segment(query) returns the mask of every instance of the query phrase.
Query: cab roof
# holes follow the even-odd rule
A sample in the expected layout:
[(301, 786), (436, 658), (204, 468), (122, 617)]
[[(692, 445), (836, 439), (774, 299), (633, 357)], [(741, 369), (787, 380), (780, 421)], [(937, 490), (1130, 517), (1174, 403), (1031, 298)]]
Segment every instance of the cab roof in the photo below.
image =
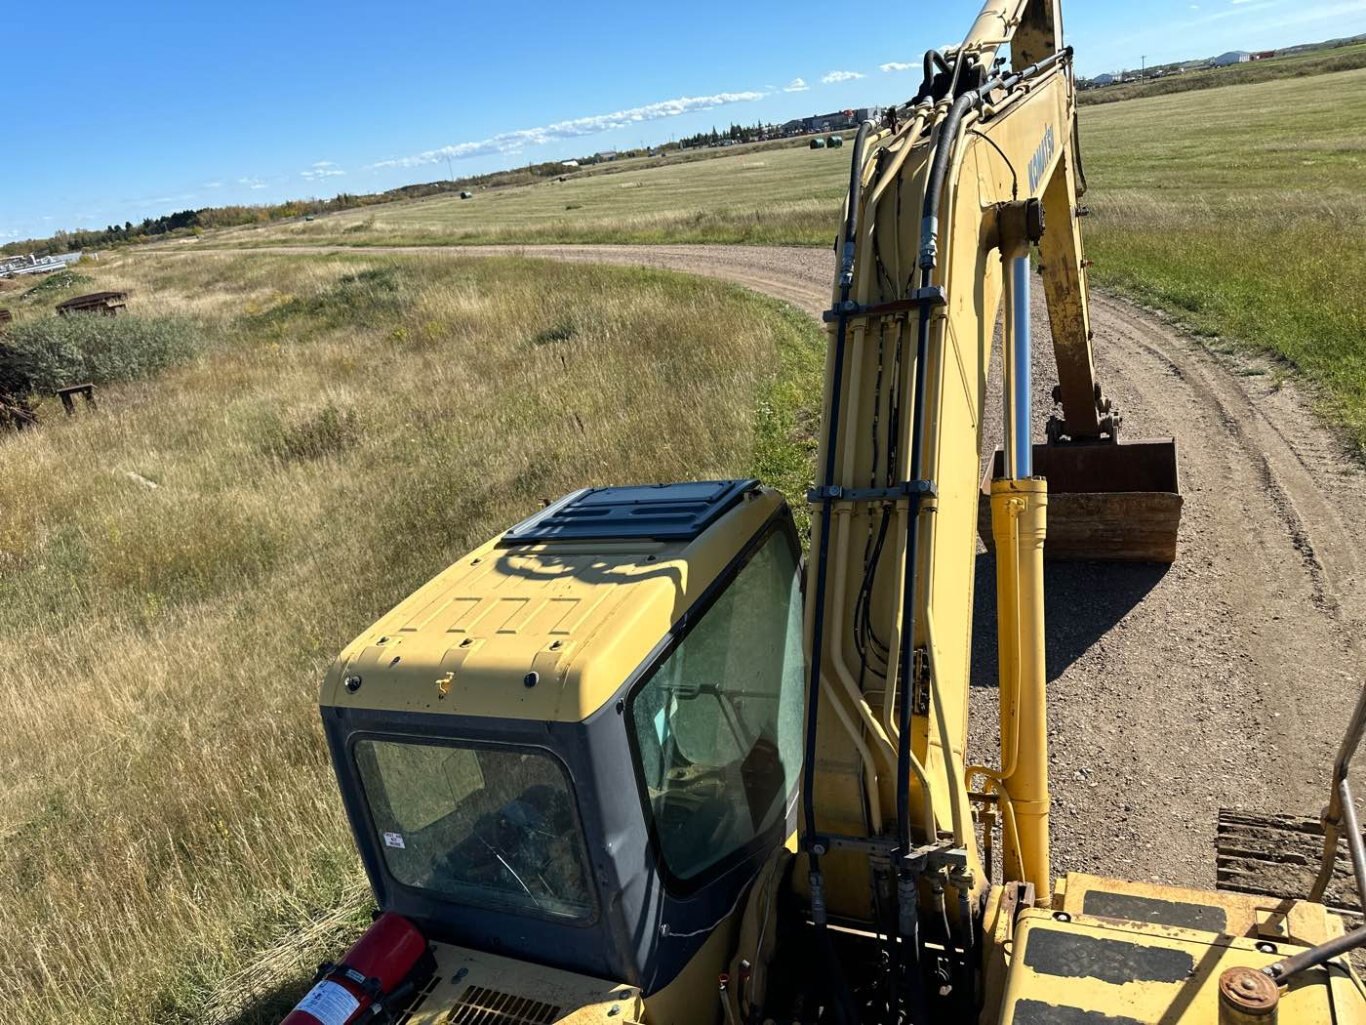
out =
[(320, 700), (324, 706), (579, 723), (605, 705), (745, 546), (784, 507), (782, 497), (750, 480), (593, 489), (572, 493), (463, 557), (394, 608), (349, 645), (327, 673)]

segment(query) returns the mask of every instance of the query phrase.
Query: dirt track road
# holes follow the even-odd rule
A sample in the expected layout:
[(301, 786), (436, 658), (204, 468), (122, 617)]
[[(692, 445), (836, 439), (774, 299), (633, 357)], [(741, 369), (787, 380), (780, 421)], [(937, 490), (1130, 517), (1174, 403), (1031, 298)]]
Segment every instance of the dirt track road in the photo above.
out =
[[(1366, 477), (1338, 440), (1311, 415), (1306, 398), (1291, 384), (1276, 390), (1272, 377), (1217, 357), (1158, 318), (1103, 295), (1092, 306), (1099, 370), (1131, 437), (1174, 436), (1178, 441), (1185, 503), (1178, 562), (1171, 568), (1078, 565), (1051, 567), (1047, 589), (1055, 872), (1083, 870), (1204, 887), (1213, 886), (1215, 819), (1220, 806), (1317, 814), (1326, 796), (1331, 759), (1364, 674), (1357, 639), (1366, 620)], [(512, 252), (568, 260), (646, 265), (729, 279), (817, 314), (829, 302), (832, 255), (823, 250), (717, 246), (539, 246), (452, 248), (459, 255)], [(989, 558), (981, 556), (977, 570), (978, 622), (974, 644), (973, 745), (983, 753), (995, 744), (994, 582)], [(1051, 352), (1041, 345), (1036, 361), (1037, 408), (1054, 381)], [(1035, 310), (1036, 338), (1046, 338), (1047, 316), (1039, 302)]]

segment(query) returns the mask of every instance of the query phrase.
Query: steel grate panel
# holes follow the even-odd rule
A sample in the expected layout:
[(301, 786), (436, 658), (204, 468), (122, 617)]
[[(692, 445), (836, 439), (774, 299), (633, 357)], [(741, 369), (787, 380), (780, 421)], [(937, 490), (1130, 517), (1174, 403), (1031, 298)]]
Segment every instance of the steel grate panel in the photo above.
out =
[(464, 990), (455, 1006), (445, 1020), (446, 1025), (550, 1025), (560, 1017), (560, 1008), (543, 1002), (478, 986), (471, 985)]
[(408, 1025), (414, 1015), (421, 1007), (442, 979), (438, 975), (434, 974), (418, 992), (407, 1005), (396, 1021), (394, 1025)]

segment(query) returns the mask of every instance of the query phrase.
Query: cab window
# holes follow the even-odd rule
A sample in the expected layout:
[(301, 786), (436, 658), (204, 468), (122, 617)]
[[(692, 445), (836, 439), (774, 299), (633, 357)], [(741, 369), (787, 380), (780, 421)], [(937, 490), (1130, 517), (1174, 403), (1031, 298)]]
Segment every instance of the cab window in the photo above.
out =
[(646, 790), (658, 841), (669, 872), (678, 880), (691, 880), (786, 821), (789, 799), (798, 784), (802, 752), (804, 662), (802, 640), (802, 616), (795, 547), (787, 534), (778, 530), (768, 537), (691, 630), (635, 692), (628, 705), (639, 771)]
[(355, 755), (379, 850), (390, 873), (401, 883), (451, 900), (553, 918), (588, 919), (596, 911), (581, 833), (564, 770), (549, 755), (519, 750), (402, 741), (362, 739), (355, 744)]

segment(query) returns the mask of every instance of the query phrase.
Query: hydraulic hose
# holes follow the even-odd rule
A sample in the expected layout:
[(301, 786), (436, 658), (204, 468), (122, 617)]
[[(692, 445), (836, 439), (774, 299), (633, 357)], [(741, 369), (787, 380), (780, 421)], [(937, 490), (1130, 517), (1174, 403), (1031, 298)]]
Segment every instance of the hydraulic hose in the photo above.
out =
[[(844, 229), (844, 241), (839, 282), (841, 287), (841, 304), (847, 302), (852, 284), (856, 247), (855, 241), (858, 209), (862, 197), (863, 157), (868, 135), (876, 126), (872, 120), (865, 120), (860, 125), (856, 135), (852, 156), (846, 219)], [(827, 483), (832, 483), (830, 478), (833, 474), (833, 454), (827, 461)], [(839, 325), (843, 329), (845, 322), (843, 318)]]
[[(911, 727), (913, 691), (912, 669), (914, 642), (915, 603), (919, 554), (919, 518), (922, 497), (917, 493), (910, 497), (910, 512), (903, 570), (902, 621), (898, 658), (898, 752), (897, 805), (898, 839), (903, 857), (910, 855), (912, 843), (910, 821)], [(917, 332), (916, 359), (912, 409), (916, 410), (910, 456), (910, 481), (920, 481), (922, 470), (923, 402), (926, 383), (926, 365), (928, 353), (931, 300), (922, 301)]]
[(937, 264), (939, 211), (949, 165), (963, 119), (969, 112), (982, 104), (992, 91), (999, 88), (1010, 89), (1020, 82), (1036, 76), (1071, 57), (1074, 51), (1068, 47), (1019, 72), (1006, 76), (998, 75), (975, 90), (965, 93), (954, 102), (942, 124), (927, 184), (922, 216), (920, 259), (921, 287), (929, 287), (932, 273)]
[[(926, 369), (930, 340), (930, 316), (937, 297), (929, 292), (938, 262), (938, 220), (947, 174), (965, 115), (980, 106), (994, 89), (1009, 89), (1072, 57), (1071, 46), (1017, 73), (997, 76), (955, 100), (940, 127), (939, 136), (931, 164), (922, 213), (920, 257), (920, 308), (917, 327), (916, 365), (913, 404), (913, 426), (910, 459), (910, 480), (922, 480), (924, 440), (927, 428), (925, 403)], [(915, 603), (918, 582), (920, 497), (912, 497), (903, 571), (902, 618), (899, 656), (898, 729), (898, 776), (897, 783), (898, 839), (904, 856), (910, 853), (912, 840), (909, 814), (912, 699), (911, 673), (914, 647)]]
[[(858, 204), (862, 191), (862, 156), (867, 137), (874, 124), (866, 120), (859, 128), (854, 147), (839, 278), (840, 293), (834, 359), (834, 373), (822, 480), (826, 487), (833, 484), (837, 457), (848, 319), (847, 306), (852, 285), (855, 248), (853, 240), (857, 229)], [(805, 743), (803, 811), (805, 828), (809, 841), (814, 841), (816, 830), (813, 787), (815, 767), (816, 729), (819, 712), (820, 675), (822, 658), (831, 517), (831, 498), (826, 496), (822, 501), (821, 529), (817, 549), (817, 578), (812, 636), (811, 671), (807, 699), (807, 725)], [(819, 853), (812, 851), (812, 865), (815, 872)]]
[[(852, 285), (855, 248), (853, 240), (857, 230), (858, 205), (862, 195), (862, 157), (868, 134), (874, 125), (866, 120), (859, 128), (854, 147), (839, 280), (840, 294), (834, 357), (834, 366), (822, 483), (827, 486), (833, 485), (837, 458), (848, 320), (847, 306)], [(816, 834), (814, 798), (815, 759), (828, 568), (828, 558), (831, 524), (831, 497), (822, 498), (821, 525), (817, 549), (815, 606), (813, 616), (811, 668), (807, 699), (807, 721), (803, 775), (803, 816), (808, 843), (814, 845)], [(819, 873), (819, 852), (813, 848), (808, 852), (813, 873)]]
[[(834, 1008), (841, 1025), (854, 1025), (858, 1016), (838, 966), (829, 933), (820, 858), (824, 851), (816, 830), (814, 790), (817, 731), (819, 713), (830, 538), (832, 519), (832, 497), (828, 492), (821, 498), (821, 519), (817, 555), (810, 676), (808, 684), (806, 733), (803, 772), (803, 819), (806, 834), (813, 923), (822, 949), (832, 966), (835, 994)], [(834, 484), (838, 447), (850, 299), (856, 250), (855, 240), (858, 224), (858, 210), (862, 195), (863, 156), (869, 134), (876, 126), (871, 120), (861, 123), (853, 147), (848, 200), (839, 277), (840, 289), (828, 429), (822, 483), (827, 488)]]
[(923, 64), (924, 84), (921, 90), (928, 90), (931, 86), (935, 75), (934, 70), (936, 64), (941, 71), (948, 73), (952, 70), (945, 57), (937, 49), (928, 49), (924, 55)]

